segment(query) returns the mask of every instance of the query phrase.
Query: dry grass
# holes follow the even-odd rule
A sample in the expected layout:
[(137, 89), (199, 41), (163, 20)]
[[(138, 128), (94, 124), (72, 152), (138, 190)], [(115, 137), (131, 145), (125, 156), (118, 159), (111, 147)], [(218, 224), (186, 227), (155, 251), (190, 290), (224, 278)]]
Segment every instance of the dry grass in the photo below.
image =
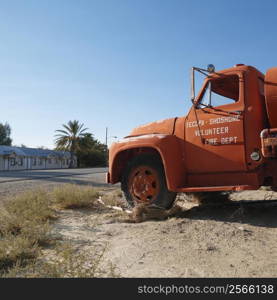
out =
[(99, 195), (98, 191), (91, 187), (69, 184), (56, 188), (51, 193), (41, 189), (23, 193), (7, 201), (0, 211), (0, 277), (91, 277), (100, 276), (106, 274), (111, 277), (115, 276), (113, 268), (100, 269), (100, 262), (103, 256), (102, 252), (96, 251), (93, 255), (89, 253), (75, 251), (72, 247), (58, 246), (54, 243), (55, 259), (51, 262), (41, 259), (41, 250), (52, 242), (53, 244), (54, 238), (51, 234), (51, 228), (50, 221), (56, 218), (55, 208), (85, 208), (92, 207)]
[(1, 238), (0, 243), (0, 275), (1, 275), (10, 268), (12, 268), (15, 264), (22, 265), (26, 264), (28, 260), (32, 259), (36, 257), (38, 250), (38, 246), (34, 242), (27, 237), (23, 235), (19, 235), (15, 236), (10, 234), (5, 236)]
[(95, 202), (99, 196), (99, 192), (94, 188), (90, 186), (79, 186), (72, 184), (68, 184), (60, 187), (55, 188), (51, 194), (52, 198), (52, 202), (60, 208), (64, 209), (87, 208), (92, 207)]
[(53, 219), (55, 216), (54, 210), (50, 207), (49, 198), (46, 193), (41, 190), (37, 190), (33, 192), (26, 192), (6, 202), (6, 203), (0, 212), (0, 217), (1, 221), (0, 226), (0, 274), (4, 272), (9, 268), (16, 264), (23, 265), (27, 263), (27, 260), (35, 258), (38, 254), (39, 245), (45, 244), (49, 239), (49, 235), (50, 229), (48, 221), (49, 219)]
[(93, 250), (93, 258), (91, 252), (85, 251), (76, 251), (72, 245), (68, 244), (59, 244), (53, 251), (51, 258), (47, 260), (43, 259), (32, 260), (28, 266), (24, 266), (16, 265), (6, 273), (5, 273), (3, 277), (10, 278), (20, 277), (29, 278), (82, 278), (105, 277), (117, 277), (119, 276), (114, 265), (110, 263), (109, 265), (103, 267), (102, 259), (105, 252), (106, 248), (96, 249)]
[(120, 189), (118, 189), (108, 192), (106, 192), (101, 194), (101, 199), (104, 203), (105, 205), (110, 206), (116, 206), (124, 208), (126, 207), (126, 203), (124, 200), (122, 193)]
[[(51, 208), (48, 194), (42, 190), (36, 190), (31, 192), (26, 192), (19, 195), (12, 199), (9, 199), (4, 206), (0, 211), (0, 217), (1, 221), (0, 226), (0, 236), (10, 233), (15, 235), (21, 233), (28, 234), (32, 234), (38, 231), (40, 231), (37, 227), (45, 223), (47, 220), (55, 218), (55, 214), (53, 209)], [(33, 227), (34, 230), (35, 228), (35, 232), (31, 232)]]

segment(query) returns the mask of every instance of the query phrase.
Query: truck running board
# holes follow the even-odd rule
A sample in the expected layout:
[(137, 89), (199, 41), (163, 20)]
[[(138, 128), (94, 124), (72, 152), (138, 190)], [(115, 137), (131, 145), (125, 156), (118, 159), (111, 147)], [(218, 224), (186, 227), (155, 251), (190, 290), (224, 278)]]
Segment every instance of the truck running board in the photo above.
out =
[(175, 191), (183, 193), (202, 192), (223, 191), (235, 191), (252, 190), (256, 190), (260, 187), (259, 186), (245, 185), (238, 185), (236, 186), (222, 186), (196, 187), (179, 188)]

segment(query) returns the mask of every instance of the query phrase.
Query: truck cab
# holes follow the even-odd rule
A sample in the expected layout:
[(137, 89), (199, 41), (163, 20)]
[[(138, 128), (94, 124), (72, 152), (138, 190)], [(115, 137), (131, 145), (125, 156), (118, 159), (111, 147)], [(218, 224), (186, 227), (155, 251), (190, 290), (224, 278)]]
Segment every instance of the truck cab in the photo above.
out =
[[(147, 124), (134, 129), (128, 136), (111, 146), (109, 153), (109, 170), (107, 176), (107, 181), (113, 184), (121, 181), (121, 187), (129, 204), (133, 206), (139, 203), (153, 204), (166, 208), (171, 208), (177, 193), (203, 193), (233, 191), (256, 189), (265, 184), (277, 188), (277, 68), (270, 68), (265, 75), (252, 66), (238, 64), (231, 68), (216, 72), (212, 64), (206, 69), (192, 67), (192, 106), (186, 116), (172, 118)], [(195, 75), (197, 71), (205, 76), (201, 89), (195, 94)]]

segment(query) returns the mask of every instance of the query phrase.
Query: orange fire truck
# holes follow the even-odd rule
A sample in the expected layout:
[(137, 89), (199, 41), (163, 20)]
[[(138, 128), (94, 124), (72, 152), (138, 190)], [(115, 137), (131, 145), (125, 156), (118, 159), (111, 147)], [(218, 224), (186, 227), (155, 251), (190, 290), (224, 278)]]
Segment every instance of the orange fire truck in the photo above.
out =
[[(109, 169), (106, 181), (113, 184), (119, 182), (129, 204), (133, 206), (137, 203), (149, 203), (168, 209), (173, 203), (177, 193), (194, 193), (251, 190), (258, 189), (261, 185), (271, 186), (273, 190), (277, 188), (277, 67), (269, 69), (265, 75), (252, 66), (238, 64), (233, 67), (217, 72), (212, 64), (206, 69), (193, 67), (191, 87), (192, 91), (192, 106), (186, 116), (172, 118), (147, 124), (136, 128), (125, 138), (111, 146), (109, 153)], [(195, 75), (198, 71), (205, 76), (202, 87), (195, 96)]]

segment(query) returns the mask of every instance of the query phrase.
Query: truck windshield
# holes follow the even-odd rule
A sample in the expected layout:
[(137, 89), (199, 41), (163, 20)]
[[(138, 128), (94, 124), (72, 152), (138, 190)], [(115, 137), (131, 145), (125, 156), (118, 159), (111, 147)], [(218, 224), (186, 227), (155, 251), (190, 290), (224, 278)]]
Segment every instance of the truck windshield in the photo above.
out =
[[(239, 77), (236, 75), (232, 75), (228, 76), (224, 76), (223, 78), (211, 79), (206, 85), (205, 90), (202, 97), (198, 103), (198, 108), (209, 106), (215, 107), (219, 106), (233, 103), (239, 100)], [(210, 87), (211, 89), (211, 96), (210, 93)]]

